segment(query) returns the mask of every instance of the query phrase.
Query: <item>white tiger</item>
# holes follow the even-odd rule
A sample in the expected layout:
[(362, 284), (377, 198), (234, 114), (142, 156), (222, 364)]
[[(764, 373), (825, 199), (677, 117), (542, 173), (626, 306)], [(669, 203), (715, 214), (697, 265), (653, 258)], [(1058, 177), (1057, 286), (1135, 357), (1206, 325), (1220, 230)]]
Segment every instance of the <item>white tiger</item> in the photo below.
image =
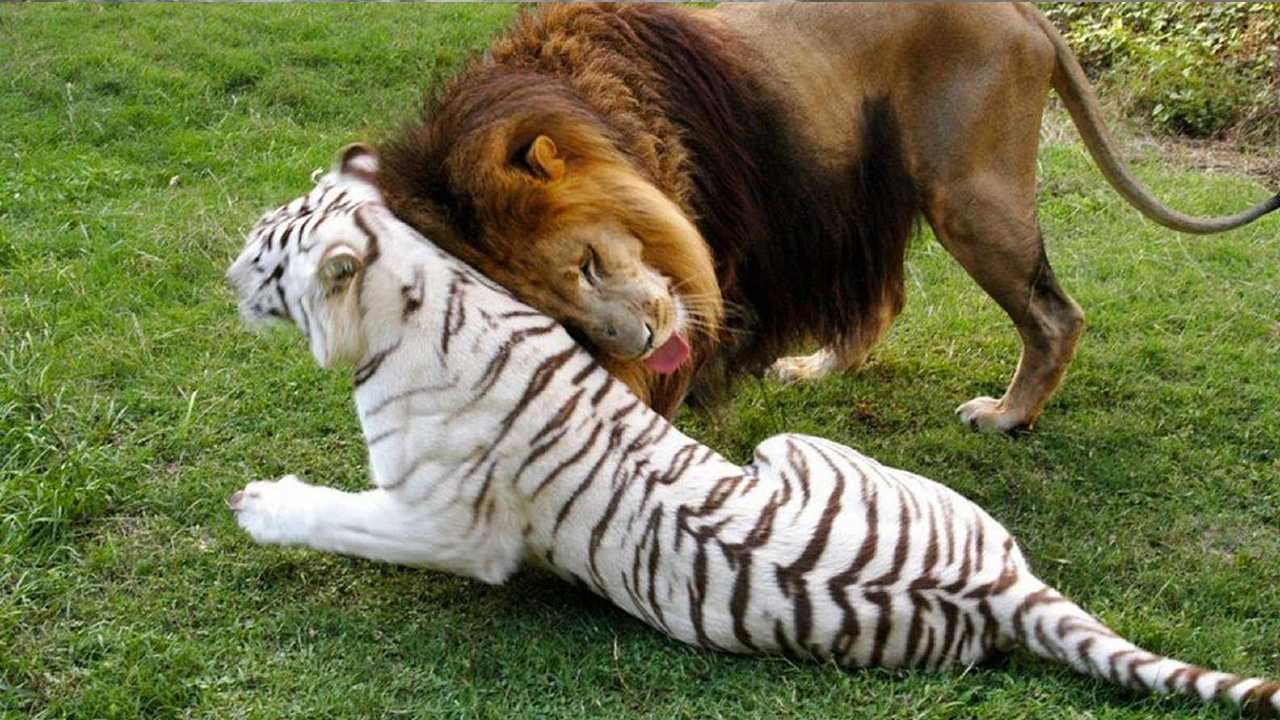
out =
[(847, 666), (963, 666), (1018, 645), (1096, 677), (1134, 687), (1228, 701), (1266, 713), (1280, 713), (1280, 685), (1199, 668), (1136, 648), (1032, 575), (1012, 536), (980, 508), (936, 482), (879, 464), (842, 445), (812, 437), (782, 434), (760, 443), (750, 464), (739, 467), (681, 433), (597, 365), (556, 322), (528, 307), (400, 222), (386, 208), (372, 182), (378, 161), (369, 149), (352, 145), (310, 194), (263, 217), (228, 273), (247, 323), (286, 318), (302, 330), (320, 366), (354, 365), (355, 401), (369, 450), (374, 489), (355, 494), (307, 484), (294, 477), (251, 483), (228, 500), (240, 526), (260, 543), (293, 545), (448, 571), (500, 584), (527, 558), (593, 590), (673, 638), (712, 649), (832, 659)]

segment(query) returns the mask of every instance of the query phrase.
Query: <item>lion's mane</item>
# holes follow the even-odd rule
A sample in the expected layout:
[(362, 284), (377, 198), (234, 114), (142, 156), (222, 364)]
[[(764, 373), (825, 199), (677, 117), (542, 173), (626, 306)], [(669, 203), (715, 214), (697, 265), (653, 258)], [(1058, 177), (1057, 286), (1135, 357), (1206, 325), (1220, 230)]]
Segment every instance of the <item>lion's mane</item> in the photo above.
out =
[[(671, 414), (687, 392), (694, 368), (757, 371), (799, 342), (841, 343), (880, 331), (883, 316), (895, 314), (903, 302), (903, 256), (921, 202), (909, 177), (894, 118), (883, 98), (866, 99), (864, 127), (850, 130), (861, 146), (850, 158), (820, 158), (804, 131), (783, 112), (787, 99), (771, 92), (755, 77), (768, 62), (692, 10), (647, 4), (621, 7), (569, 5), (529, 12), (428, 103), (424, 116), (382, 146), (383, 166), (379, 181), (393, 210), (433, 240), (522, 295), (521, 279), (506, 272), (531, 236), (602, 215), (621, 217), (645, 244), (644, 261), (668, 277), (695, 315), (694, 365), (673, 376), (655, 376), (636, 363), (605, 363), (661, 412)], [(554, 191), (533, 191), (509, 170), (510, 159), (539, 134), (550, 134), (582, 171)], [(653, 187), (697, 228), (701, 239), (674, 230), (679, 223), (651, 201)], [(714, 270), (691, 261), (700, 240), (710, 246)]]

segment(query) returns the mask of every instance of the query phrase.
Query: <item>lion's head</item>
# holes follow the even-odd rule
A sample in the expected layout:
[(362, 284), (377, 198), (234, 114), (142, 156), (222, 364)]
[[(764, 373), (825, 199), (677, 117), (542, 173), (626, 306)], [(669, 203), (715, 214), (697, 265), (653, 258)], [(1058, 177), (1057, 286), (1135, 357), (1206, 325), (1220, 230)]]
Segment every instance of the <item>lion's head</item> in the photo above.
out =
[(486, 74), (482, 70), (466, 75), (467, 93), (446, 93), (444, 103), (434, 109), (429, 123), (411, 128), (385, 147), (379, 181), (393, 210), (433, 240), (516, 293), (523, 300), (562, 321), (647, 400), (646, 373), (637, 374), (637, 363), (656, 373), (670, 373), (685, 365), (692, 345), (695, 353), (713, 343), (722, 318), (720, 291), (708, 246), (685, 213), (620, 150), (609, 128), (566, 87), (545, 77), (506, 68)]

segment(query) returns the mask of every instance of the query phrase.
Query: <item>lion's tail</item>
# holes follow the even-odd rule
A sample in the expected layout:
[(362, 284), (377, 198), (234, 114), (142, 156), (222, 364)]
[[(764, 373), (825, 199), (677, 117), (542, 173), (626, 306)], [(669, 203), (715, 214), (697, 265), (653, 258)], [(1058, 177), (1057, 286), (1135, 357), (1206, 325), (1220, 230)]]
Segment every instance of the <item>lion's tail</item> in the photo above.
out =
[(1167, 207), (1136, 179), (1117, 155), (1114, 142), (1101, 116), (1099, 105), (1091, 85), (1070, 47), (1048, 18), (1034, 8), (1026, 7), (1028, 12), (1055, 47), (1056, 63), (1051, 84), (1062, 99), (1074, 121), (1090, 154), (1110, 184), (1131, 204), (1150, 219), (1166, 227), (1186, 233), (1203, 234), (1217, 233), (1243, 226), (1280, 207), (1280, 194), (1233, 215), (1211, 218), (1194, 217)]

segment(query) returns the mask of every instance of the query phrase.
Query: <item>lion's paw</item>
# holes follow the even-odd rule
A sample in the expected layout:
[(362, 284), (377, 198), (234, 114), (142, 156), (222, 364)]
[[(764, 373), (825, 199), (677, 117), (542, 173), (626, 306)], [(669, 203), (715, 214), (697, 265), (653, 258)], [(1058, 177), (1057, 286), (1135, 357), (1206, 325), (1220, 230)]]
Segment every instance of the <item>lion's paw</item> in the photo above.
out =
[(835, 354), (828, 350), (824, 349), (807, 356), (795, 356), (780, 358), (771, 365), (767, 372), (767, 376), (788, 384), (803, 381), (810, 381), (819, 379), (827, 375), (836, 368), (837, 362)]
[(233, 494), (226, 503), (235, 515), (238, 525), (258, 543), (285, 545), (299, 542), (306, 535), (308, 503), (304, 499), (308, 486), (295, 476), (289, 475), (277, 481), (258, 481), (249, 483), (244, 489)]
[(1030, 424), (1025, 416), (1005, 408), (1000, 400), (985, 396), (975, 398), (959, 406), (955, 411), (960, 420), (972, 428), (982, 431), (1011, 433), (1029, 428)]

